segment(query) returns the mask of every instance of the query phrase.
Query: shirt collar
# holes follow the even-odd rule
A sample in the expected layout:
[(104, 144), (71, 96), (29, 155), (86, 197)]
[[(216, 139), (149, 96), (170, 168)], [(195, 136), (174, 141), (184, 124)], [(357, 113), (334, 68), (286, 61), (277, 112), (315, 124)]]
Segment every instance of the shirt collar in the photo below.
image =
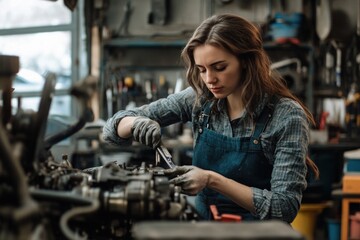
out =
[[(260, 115), (263, 110), (265, 106), (268, 101), (268, 94), (264, 94), (266, 95), (261, 99), (259, 103), (256, 107), (254, 113), (252, 115), (254, 118), (255, 119)], [(226, 104), (226, 99), (224, 98), (222, 99), (218, 99), (216, 103), (217, 110), (220, 112), (225, 110)], [(243, 115), (244, 116), (248, 114), (249, 114), (246, 110)]]

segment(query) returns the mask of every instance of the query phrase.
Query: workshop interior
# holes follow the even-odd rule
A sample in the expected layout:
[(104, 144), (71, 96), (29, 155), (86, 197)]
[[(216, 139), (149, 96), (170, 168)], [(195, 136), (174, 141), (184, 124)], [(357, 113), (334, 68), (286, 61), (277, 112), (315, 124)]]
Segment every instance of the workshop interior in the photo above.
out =
[[(197, 239), (294, 239), (313, 240), (360, 239), (360, 1), (352, 0), (106, 0), (0, 0), (0, 239)], [(135, 142), (129, 147), (113, 146), (103, 141), (102, 129), (107, 119), (121, 109), (130, 109), (183, 90), (188, 86), (184, 65), (180, 59), (181, 51), (197, 26), (207, 17), (221, 13), (231, 13), (241, 16), (254, 23), (261, 29), (265, 49), (271, 60), (271, 69), (275, 69), (281, 74), (290, 90), (307, 106), (316, 119), (316, 125), (310, 129), (309, 154), (321, 172), (319, 179), (309, 178), (298, 215), (290, 225), (276, 220), (246, 222), (235, 216), (217, 213), (216, 206), (213, 210), (214, 221), (202, 221), (195, 210), (193, 197), (182, 194), (181, 189), (170, 182), (163, 170), (173, 166), (191, 164), (193, 143), (191, 125), (179, 123), (162, 129), (163, 147), (155, 150)]]

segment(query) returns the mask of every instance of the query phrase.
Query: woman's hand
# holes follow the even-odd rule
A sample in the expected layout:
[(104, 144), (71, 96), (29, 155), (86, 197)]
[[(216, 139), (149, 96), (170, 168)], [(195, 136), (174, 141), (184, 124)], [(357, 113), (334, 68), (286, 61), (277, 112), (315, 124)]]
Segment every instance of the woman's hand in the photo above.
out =
[(136, 117), (134, 121), (131, 130), (134, 140), (135, 140), (150, 147), (155, 148), (160, 144), (161, 138), (161, 128), (159, 124), (157, 122), (146, 117)]
[(188, 166), (184, 165), (186, 166), (179, 166), (172, 169), (167, 169), (164, 171), (165, 175), (169, 176), (171, 178), (170, 183), (172, 183), (176, 185), (181, 186), (183, 194), (184, 193), (190, 195), (195, 195), (208, 185), (209, 177), (209, 171), (204, 170), (194, 166)]

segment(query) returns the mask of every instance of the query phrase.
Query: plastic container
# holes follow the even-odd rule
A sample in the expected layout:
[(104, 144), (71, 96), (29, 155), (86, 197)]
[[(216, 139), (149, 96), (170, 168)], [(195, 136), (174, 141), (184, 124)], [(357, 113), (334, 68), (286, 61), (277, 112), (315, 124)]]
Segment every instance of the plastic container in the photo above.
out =
[(290, 38), (297, 38), (298, 34), (298, 30), (301, 24), (303, 16), (301, 13), (292, 13), (288, 14), (284, 13), (276, 13), (274, 17), (275, 21), (270, 25), (270, 29), (271, 35), (274, 40)]
[(341, 227), (340, 220), (338, 219), (327, 219), (328, 233), (328, 240), (340, 240), (341, 231), (340, 230), (340, 225)]
[(301, 204), (298, 214), (294, 220), (291, 224), (292, 227), (297, 231), (303, 235), (308, 240), (314, 240), (314, 234), (316, 225), (317, 217), (328, 205), (327, 203), (315, 203), (313, 204)]
[(344, 167), (344, 173), (353, 172), (355, 172), (360, 173), (360, 149), (355, 149), (357, 150), (353, 150), (344, 152), (344, 158), (345, 162)]

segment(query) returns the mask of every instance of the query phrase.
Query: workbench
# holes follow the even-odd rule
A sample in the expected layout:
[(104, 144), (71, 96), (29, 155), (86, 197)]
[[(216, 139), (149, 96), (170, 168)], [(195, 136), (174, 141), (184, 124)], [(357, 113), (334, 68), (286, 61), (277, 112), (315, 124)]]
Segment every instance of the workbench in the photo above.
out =
[(204, 221), (198, 222), (157, 221), (141, 222), (135, 224), (132, 230), (135, 240), (151, 240), (149, 239), (163, 240), (188, 239), (225, 240), (229, 239), (234, 240), (238, 239), (241, 240), (253, 240), (257, 239), (270, 240), (305, 240), (304, 236), (295, 230), (288, 224), (279, 220), (266, 220), (262, 221), (227, 222)]

